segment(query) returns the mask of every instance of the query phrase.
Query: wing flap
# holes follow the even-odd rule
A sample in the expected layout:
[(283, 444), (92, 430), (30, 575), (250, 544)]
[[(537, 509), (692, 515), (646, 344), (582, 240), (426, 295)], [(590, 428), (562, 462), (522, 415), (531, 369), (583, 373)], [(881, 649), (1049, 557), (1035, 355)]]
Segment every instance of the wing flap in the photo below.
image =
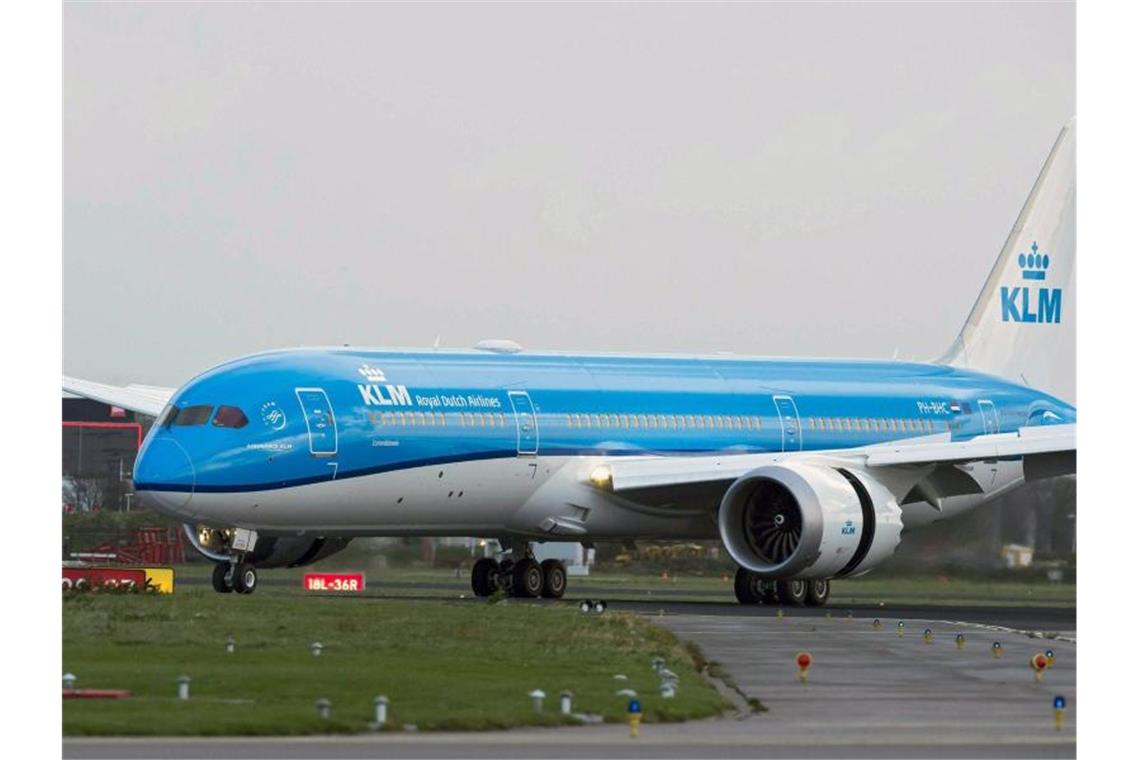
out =
[(906, 464), (937, 464), (1015, 458), (1034, 455), (1076, 451), (1076, 424), (1022, 427), (1016, 432), (985, 435), (962, 441), (943, 440), (905, 445), (886, 444), (869, 447), (863, 450), (868, 468)]

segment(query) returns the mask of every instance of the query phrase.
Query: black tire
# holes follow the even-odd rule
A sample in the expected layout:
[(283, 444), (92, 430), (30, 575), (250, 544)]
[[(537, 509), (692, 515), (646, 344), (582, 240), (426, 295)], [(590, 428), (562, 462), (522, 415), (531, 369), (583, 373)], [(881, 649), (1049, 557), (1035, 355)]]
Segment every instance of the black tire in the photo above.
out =
[(744, 568), (738, 568), (734, 581), (734, 593), (739, 603), (744, 604), (756, 604), (761, 601), (760, 588), (760, 582), (755, 573)]
[(825, 605), (829, 597), (830, 591), (830, 581), (827, 579), (816, 579), (807, 582), (807, 593), (805, 601), (806, 605), (811, 606), (821, 606)]
[(220, 562), (215, 564), (212, 574), (212, 584), (215, 591), (219, 593), (231, 593), (234, 589), (227, 577), (231, 565), (227, 562)]
[(498, 563), (493, 559), (485, 557), (477, 560), (472, 567), (471, 576), (471, 582), (473, 593), (479, 597), (488, 597), (496, 590), (493, 574), (498, 571)]
[(515, 563), (512, 572), (512, 596), (524, 598), (537, 598), (542, 592), (544, 583), (542, 567), (533, 559), (525, 558)]
[(767, 580), (760, 583), (760, 601), (766, 605), (775, 605), (779, 603), (779, 598), (777, 590), (777, 585), (776, 581)]
[(559, 599), (563, 597), (567, 586), (567, 576), (565, 566), (561, 561), (554, 559), (549, 559), (541, 562), (541, 568), (543, 580), (541, 596), (545, 598)]
[(800, 579), (777, 581), (776, 585), (777, 595), (780, 602), (785, 605), (792, 606), (802, 606), (805, 602), (807, 596), (808, 582)]
[(257, 586), (258, 580), (257, 572), (254, 566), (250, 563), (246, 562), (242, 562), (235, 567), (233, 575), (233, 587), (234, 591), (240, 594), (249, 594), (253, 593)]

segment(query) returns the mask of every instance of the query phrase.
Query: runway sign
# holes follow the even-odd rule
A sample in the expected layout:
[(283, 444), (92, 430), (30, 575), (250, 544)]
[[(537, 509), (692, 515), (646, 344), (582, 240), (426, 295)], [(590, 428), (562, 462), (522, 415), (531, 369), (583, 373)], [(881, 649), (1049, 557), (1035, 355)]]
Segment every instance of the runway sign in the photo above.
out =
[(62, 585), (64, 589), (80, 589), (100, 586), (117, 587), (121, 586), (132, 587), (142, 587), (149, 586), (161, 593), (174, 593), (174, 572), (172, 568), (158, 567), (105, 567), (63, 567), (62, 572)]
[(365, 588), (365, 577), (363, 573), (308, 573), (303, 576), (303, 587), (306, 591), (315, 592), (362, 592)]

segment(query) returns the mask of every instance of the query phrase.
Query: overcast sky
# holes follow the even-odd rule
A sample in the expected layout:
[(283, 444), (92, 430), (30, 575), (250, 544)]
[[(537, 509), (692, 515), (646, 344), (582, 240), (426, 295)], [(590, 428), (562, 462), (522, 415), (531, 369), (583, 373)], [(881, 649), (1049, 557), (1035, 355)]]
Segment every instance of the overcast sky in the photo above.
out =
[(1074, 13), (1072, 3), (652, 5), (72, 4), (65, 6), (65, 147), (64, 364), (66, 373), (104, 381), (176, 385), (217, 361), (267, 348), (307, 345), (467, 346), (484, 337), (506, 337), (534, 349), (678, 352), (931, 358), (941, 354), (959, 330), (1060, 127), (1075, 112)]

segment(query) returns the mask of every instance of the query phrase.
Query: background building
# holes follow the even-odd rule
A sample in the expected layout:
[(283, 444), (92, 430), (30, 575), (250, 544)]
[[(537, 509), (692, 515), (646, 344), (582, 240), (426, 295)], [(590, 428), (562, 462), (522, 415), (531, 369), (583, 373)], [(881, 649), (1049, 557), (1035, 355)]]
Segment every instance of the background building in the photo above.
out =
[(132, 479), (135, 458), (151, 419), (123, 409), (91, 400), (64, 394), (62, 400), (62, 457), (63, 511), (68, 512), (85, 512), (109, 510), (131, 510), (134, 499)]

